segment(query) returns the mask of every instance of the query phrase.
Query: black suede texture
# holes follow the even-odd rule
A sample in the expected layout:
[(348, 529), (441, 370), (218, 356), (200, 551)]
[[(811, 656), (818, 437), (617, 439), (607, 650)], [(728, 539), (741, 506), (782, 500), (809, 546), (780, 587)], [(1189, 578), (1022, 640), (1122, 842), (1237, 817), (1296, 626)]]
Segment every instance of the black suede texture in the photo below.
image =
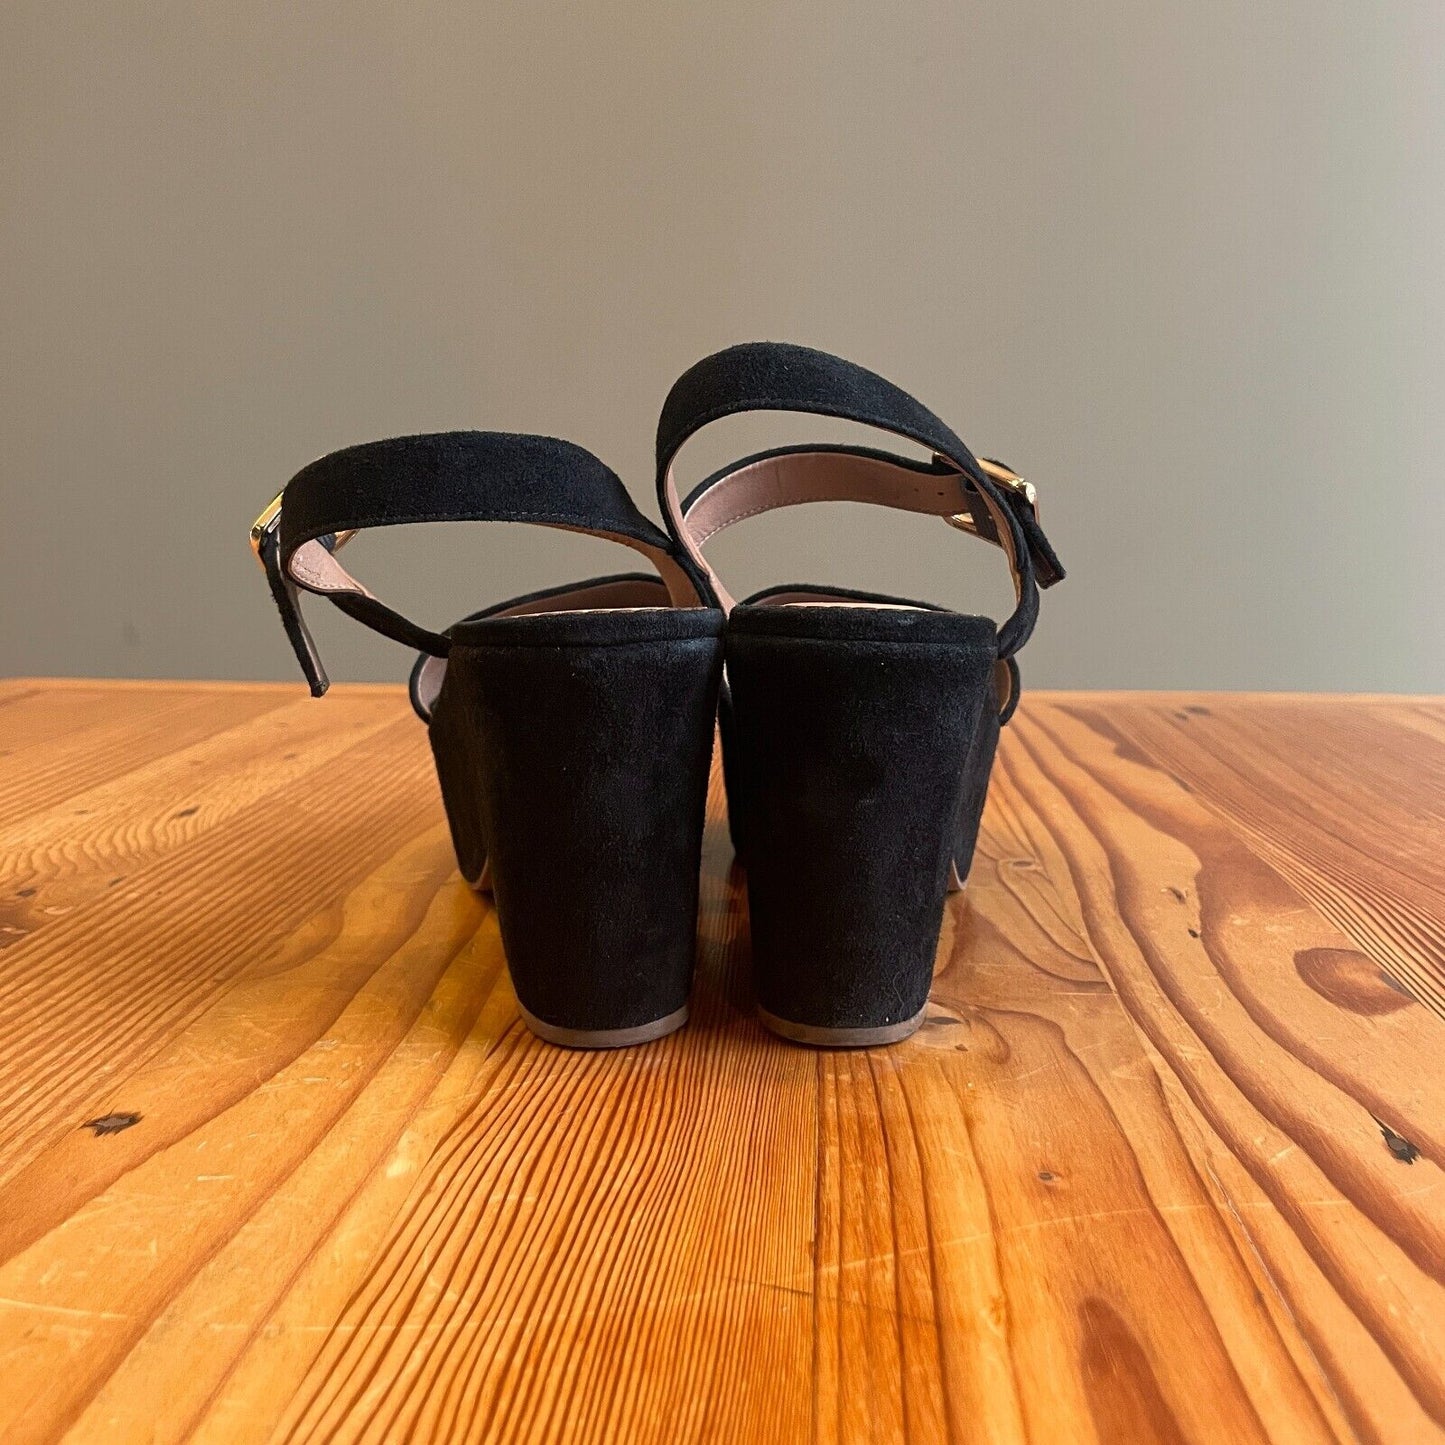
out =
[[(745, 857), (744, 830), (741, 785), (735, 782), (736, 732), (733, 718), (730, 688), (725, 678), (719, 694), (718, 720), (725, 788), (729, 799), (728, 816), (729, 833), (735, 854), (740, 858)], [(946, 610), (936, 604), (899, 598), (885, 594), (838, 587), (799, 583), (773, 585), (743, 599), (741, 605), (760, 605), (788, 593), (806, 593), (854, 602), (909, 606), (936, 611)]]
[(751, 410), (783, 410), (832, 416), (879, 427), (914, 441), (952, 460), (971, 477), (982, 475), (975, 457), (959, 436), (934, 413), (902, 389), (870, 370), (831, 354), (790, 343), (752, 342), (733, 346), (699, 361), (677, 380), (663, 406), (655, 443), (660, 471), (694, 431), (723, 416)]
[(436, 521), (474, 520), (519, 521), (573, 526), (631, 537), (669, 550), (667, 535), (639, 512), (616, 473), (586, 450), (562, 439), (522, 434), (460, 431), (389, 438), (338, 450), (304, 467), (286, 486), (281, 517), (282, 561), (287, 561), (300, 543), (343, 530)]
[(987, 784), (964, 769), (971, 753), (982, 751), (980, 729), (985, 708), (997, 709), (991, 680), (997, 658), (995, 629), (988, 619), (938, 611), (741, 605), (731, 613), (727, 633), (730, 806), (736, 811), (747, 874), (756, 990), (761, 1006), (784, 1021), (823, 1028), (878, 1028), (901, 1022), (922, 1010), (931, 984), (950, 860), (959, 844), (965, 812), (972, 819)]
[[(1023, 488), (995, 481), (953, 430), (921, 403), (875, 373), (829, 354), (789, 344), (757, 342), (729, 348), (699, 362), (677, 381), (663, 408), (656, 439), (658, 490), (671, 527), (669, 477), (674, 456), (692, 434), (722, 416), (760, 410), (813, 413), (871, 425), (930, 449), (929, 463), (838, 444), (783, 447), (745, 457), (705, 479), (682, 503), (682, 515), (738, 468), (769, 461), (782, 468), (799, 453), (881, 456), (908, 471), (956, 477), (960, 505), (983, 539), (1007, 545), (1017, 571), (1018, 605), (1002, 624), (874, 593), (801, 585), (770, 588), (733, 610), (727, 629), (727, 676), (718, 707), (732, 836), (748, 878), (756, 987), (761, 1007), (784, 1021), (825, 1030), (885, 1029), (915, 1016), (927, 1002), (951, 858), (962, 878), (971, 870), (999, 734), (1019, 695), (1014, 655), (1037, 622), (1040, 591), (1065, 575)], [(790, 605), (789, 592), (822, 594), (853, 606)], [(1002, 718), (998, 688), (1003, 661), (1013, 684)]]
[(298, 589), (281, 568), (279, 535), (271, 529), (260, 538), (257, 554), (266, 575), (268, 587), (281, 619), (284, 631), (305, 677), (313, 697), (322, 697), (329, 690), (330, 682), (316, 646), (299, 606)]
[(454, 687), (443, 685), (428, 725), (428, 734), (459, 869), (465, 879), (475, 886), (481, 878), (488, 855), (481, 808), (476, 792), (480, 746), (471, 709), (466, 702), (469, 687), (460, 679)]
[[(876, 427), (926, 447), (955, 465), (974, 492), (985, 494), (1000, 511), (1008, 529), (1018, 570), (1020, 596), (1014, 612), (999, 629), (999, 656), (1009, 657), (1026, 642), (1038, 618), (1040, 575), (1035, 571), (1035, 556), (1041, 556), (1044, 586), (1063, 578), (1063, 570), (1023, 500), (988, 477), (962, 439), (933, 412), (902, 389), (872, 371), (829, 353), (788, 343), (750, 342), (728, 348), (696, 363), (675, 382), (663, 406), (656, 437), (657, 486), (664, 517), (671, 517), (666, 499), (668, 471), (677, 452), (690, 436), (714, 420), (741, 412), (773, 410), (832, 416)], [(961, 508), (967, 506), (967, 488), (960, 486)]]
[(966, 881), (970, 875), (1001, 729), (1001, 722), (996, 691), (991, 680), (986, 701), (979, 714), (962, 770), (962, 787), (958, 817), (954, 832), (953, 859), (959, 878)]
[(563, 1029), (608, 1030), (643, 1026), (686, 1004), (693, 968), (700, 851), (722, 652), (722, 614), (711, 609), (658, 609), (482, 618), (457, 625), (430, 731), (460, 866), (474, 880), (487, 860), (507, 959), (518, 998), (531, 1015)]
[[(556, 599), (569, 598), (584, 590), (592, 590), (612, 584), (637, 584), (653, 592), (648, 605), (663, 607), (671, 605), (666, 586), (656, 575), (634, 572), (603, 575), (535, 590), (493, 604), (469, 614), (447, 630), (446, 635), (449, 641), (458, 626), (507, 612), (523, 612)], [(417, 655), (408, 680), (409, 696), (414, 710), (423, 723), (431, 719), (421, 704), (419, 693), (420, 676), (424, 665), (437, 654), (423, 649)], [(544, 604), (539, 610), (547, 610)]]
[[(970, 872), (1001, 727), (1006, 724), (1019, 699), (1020, 681), (1016, 662), (1008, 660), (1013, 685), (1007, 709), (1001, 714), (995, 685), (991, 683), (989, 703), (982, 710), (963, 764), (963, 785), (952, 856), (960, 879), (966, 879)], [(809, 594), (857, 603), (913, 608), (942, 613), (949, 611), (937, 603), (862, 590), (802, 583), (787, 583), (770, 586), (744, 599), (743, 606), (758, 606), (790, 594)], [(741, 784), (733, 783), (737, 748), (730, 689), (725, 679), (719, 698), (719, 727), (725, 783), (730, 801), (728, 816), (730, 835), (736, 855), (741, 859), (745, 854)]]
[[(307, 465), (286, 484), (279, 519), (279, 547), (270, 563), (272, 594), (298, 660), (315, 696), (326, 691), (327, 679), (300, 610), (295, 582), (288, 570), (296, 549), (314, 540), (330, 549), (337, 534), (383, 526), (464, 520), (520, 522), (562, 527), (628, 540), (668, 557), (688, 580), (699, 601), (706, 601), (710, 591), (698, 567), (676, 541), (640, 512), (616, 473), (586, 450), (562, 439), (526, 434), (462, 431), (395, 437), (341, 449)], [(447, 655), (448, 637), (419, 626), (370, 595), (319, 590), (339, 609), (386, 637), (435, 656)]]

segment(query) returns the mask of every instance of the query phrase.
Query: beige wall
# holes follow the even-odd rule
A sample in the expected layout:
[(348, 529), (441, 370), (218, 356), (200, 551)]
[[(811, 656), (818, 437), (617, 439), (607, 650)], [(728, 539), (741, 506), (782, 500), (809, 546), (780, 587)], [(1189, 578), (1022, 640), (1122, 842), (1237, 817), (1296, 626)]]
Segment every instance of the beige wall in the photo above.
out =
[[(291, 677), (290, 657), (242, 538), (256, 508), (304, 461), (332, 447), (392, 432), (462, 426), (559, 431), (620, 468), (650, 511), (650, 432), (670, 378), (702, 352), (761, 335), (841, 350), (913, 388), (976, 445), (1033, 477), (1072, 579), (1051, 597), (1024, 672), (1033, 684), (1445, 690), (1445, 486), (1445, 6), (1438, 0), (1156, 0), (870, 3), (407, 4), (9, 0), (0, 10), (0, 669), (15, 672)], [(1002, 603), (999, 560), (932, 521), (831, 507), (740, 527), (715, 554), (739, 589), (795, 578), (855, 581), (983, 608)], [(358, 543), (358, 571), (435, 624), (512, 591), (630, 562), (604, 544), (496, 527)], [(407, 659), (313, 605), (334, 676), (399, 678)], [(690, 455), (692, 472), (757, 434), (737, 425)]]

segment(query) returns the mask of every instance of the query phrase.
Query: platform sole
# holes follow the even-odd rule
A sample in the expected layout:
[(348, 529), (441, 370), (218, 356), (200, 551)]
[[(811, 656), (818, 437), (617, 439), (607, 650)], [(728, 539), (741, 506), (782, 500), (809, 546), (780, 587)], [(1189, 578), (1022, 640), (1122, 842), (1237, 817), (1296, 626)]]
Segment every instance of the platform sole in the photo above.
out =
[(620, 1029), (592, 1030), (561, 1027), (541, 1020), (519, 1005), (521, 1015), (530, 1032), (546, 1042), (562, 1047), (586, 1050), (602, 1050), (629, 1047), (650, 1042), (669, 1035), (685, 1025), (688, 1018), (688, 1006), (684, 1005), (666, 1016), (644, 1024)]
[(769, 1031), (788, 1041), (817, 1048), (848, 1049), (863, 1049), (886, 1046), (903, 1040), (917, 1031), (925, 1019), (927, 1006), (908, 1019), (886, 1025), (866, 1027), (831, 1027), (803, 1024), (780, 1018), (760, 1006), (758, 1012), (761, 1021)]

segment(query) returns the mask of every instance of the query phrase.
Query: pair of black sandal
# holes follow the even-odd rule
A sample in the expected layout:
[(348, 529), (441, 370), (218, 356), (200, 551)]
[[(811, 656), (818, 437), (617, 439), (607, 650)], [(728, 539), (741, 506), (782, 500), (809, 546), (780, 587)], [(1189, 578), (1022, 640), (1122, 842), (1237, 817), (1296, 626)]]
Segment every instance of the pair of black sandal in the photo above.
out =
[[(666, 399), (657, 435), (658, 488), (666, 532), (641, 515), (616, 474), (585, 450), (554, 438), (473, 431), (404, 437), (343, 449), (303, 468), (258, 520), (251, 536), (313, 695), (329, 685), (297, 603), (300, 589), (319, 594), (371, 628), (421, 652), (412, 676), (412, 704), (427, 723), (460, 868), (470, 883), (493, 893), (516, 996), (531, 1031), (556, 1044), (596, 1048), (645, 1043), (684, 1024), (693, 969), (700, 847), (715, 721), (720, 723), (733, 843), (747, 876), (757, 1000), (764, 1024), (790, 1040), (822, 1046), (869, 1047), (906, 1038), (924, 1017), (946, 893), (967, 878), (999, 731), (1019, 698), (1015, 654), (1034, 628), (1040, 592), (1064, 574), (1039, 525), (1033, 489), (1003, 464), (979, 459), (932, 412), (876, 374), (820, 351), (756, 342), (722, 351), (685, 372)], [(733, 522), (779, 507), (820, 500), (866, 501), (939, 517), (1004, 551), (1013, 572), (1018, 607), (1004, 625), (904, 599), (819, 587), (774, 588), (735, 605), (702, 555), (707, 540)], [(454, 520), (522, 521), (598, 535), (634, 548), (656, 571), (595, 578), (503, 602), (434, 634), (385, 606), (342, 568), (336, 554), (353, 534), (368, 527)], [(827, 445), (780, 448), (743, 458), (679, 498), (672, 465), (685, 440), (716, 418), (753, 410), (811, 413), (868, 424), (930, 450), (929, 463), (867, 448)]]

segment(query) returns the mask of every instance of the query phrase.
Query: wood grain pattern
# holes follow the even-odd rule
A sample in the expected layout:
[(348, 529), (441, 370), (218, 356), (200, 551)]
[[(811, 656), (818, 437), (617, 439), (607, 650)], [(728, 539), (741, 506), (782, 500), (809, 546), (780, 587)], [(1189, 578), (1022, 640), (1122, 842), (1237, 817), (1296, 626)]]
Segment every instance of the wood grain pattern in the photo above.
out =
[(102, 1441), (1428, 1441), (1445, 1433), (1445, 705), (1421, 700), (1032, 694), (1006, 734), (969, 890), (949, 905), (929, 1023), (895, 1050), (821, 1055), (770, 1039), (750, 1016), (746, 908), (713, 784), (693, 1024), (670, 1040), (614, 1055), (573, 1054), (537, 1043), (519, 1026), (492, 911), (456, 877), (424, 741), (398, 689), (338, 689), (322, 706), (270, 687), (9, 681), (0, 694), (0, 1439)]

